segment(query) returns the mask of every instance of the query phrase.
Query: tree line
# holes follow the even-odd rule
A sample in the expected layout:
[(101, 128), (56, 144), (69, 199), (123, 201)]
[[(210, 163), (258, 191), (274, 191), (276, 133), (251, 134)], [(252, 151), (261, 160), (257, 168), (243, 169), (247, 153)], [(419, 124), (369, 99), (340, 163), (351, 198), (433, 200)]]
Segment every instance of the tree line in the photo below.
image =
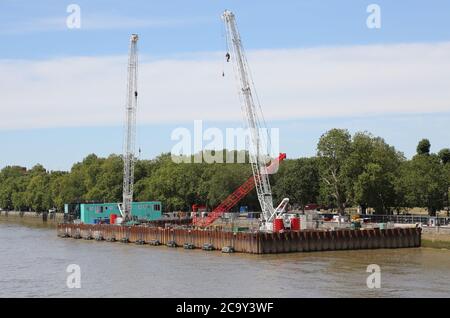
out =
[[(388, 214), (415, 207), (426, 208), (431, 215), (449, 206), (450, 174), (450, 149), (444, 148), (436, 154), (431, 152), (430, 142), (426, 139), (421, 140), (417, 147), (417, 153), (409, 160), (400, 152), (380, 138), (366, 132), (359, 132), (352, 135), (345, 129), (332, 129), (321, 136), (317, 146), (316, 157), (288, 159), (282, 162), (277, 173), (270, 176), (275, 205), (288, 196), (292, 207), (302, 209), (308, 204), (315, 203), (334, 209), (342, 213), (349, 207), (359, 207), (363, 213), (370, 207), (380, 214)], [(92, 154), (75, 164), (70, 171), (48, 171), (39, 164), (30, 169), (18, 166), (7, 166), (0, 171), (0, 209), (9, 210), (42, 212), (54, 208), (63, 211), (64, 203), (87, 202), (120, 202), (122, 194), (123, 158), (114, 154), (104, 159)], [(162, 201), (165, 211), (189, 211), (193, 204), (207, 205), (210, 209), (216, 206), (246, 180), (252, 173), (249, 163), (175, 163), (170, 153), (165, 153), (152, 160), (137, 160), (135, 167), (135, 201)], [(259, 210), (256, 192), (253, 191), (238, 204), (247, 206), (252, 210)], [(224, 155), (237, 158), (239, 152), (222, 150)]]

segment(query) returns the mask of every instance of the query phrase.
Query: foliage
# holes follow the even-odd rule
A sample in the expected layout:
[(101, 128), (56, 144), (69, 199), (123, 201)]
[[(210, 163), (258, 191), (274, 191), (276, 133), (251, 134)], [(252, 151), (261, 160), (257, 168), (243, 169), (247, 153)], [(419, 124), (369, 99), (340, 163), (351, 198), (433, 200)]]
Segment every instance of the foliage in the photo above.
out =
[[(335, 208), (342, 213), (348, 206), (359, 206), (364, 213), (367, 208), (373, 208), (378, 213), (392, 213), (394, 209), (417, 207), (427, 208), (430, 214), (449, 205), (450, 175), (450, 151), (447, 147), (436, 154), (430, 153), (431, 143), (426, 139), (420, 141), (417, 150), (418, 154), (409, 160), (382, 139), (364, 131), (352, 135), (345, 129), (332, 129), (321, 136), (317, 146), (317, 156), (309, 158), (287, 159), (281, 164), (278, 172), (270, 176), (275, 206), (285, 197), (289, 197), (291, 207), (303, 209), (308, 203), (319, 203)], [(84, 202), (120, 202), (122, 194), (123, 161), (121, 156), (113, 155), (103, 159), (91, 153), (80, 162), (74, 164), (69, 172), (61, 171), (47, 171), (41, 164), (28, 169), (17, 166), (7, 166), (0, 171), (0, 209), (43, 212), (54, 207), (62, 211), (65, 203)], [(136, 201), (162, 200), (165, 211), (190, 210), (192, 204), (206, 205), (211, 209), (215, 207), (252, 175), (247, 153), (223, 150), (222, 154), (228, 158), (238, 158), (238, 154), (244, 154), (245, 163), (209, 163), (192, 163), (202, 155), (182, 158), (189, 163), (175, 163), (170, 153), (165, 153), (152, 160), (136, 160), (134, 195)], [(260, 209), (255, 190), (254, 190), (238, 203), (247, 206), (252, 210)]]
[(423, 139), (418, 143), (417, 150), (417, 154), (420, 155), (426, 155), (430, 154), (431, 145), (429, 140), (427, 139)]
[(289, 198), (291, 203), (298, 204), (302, 210), (309, 203), (316, 203), (319, 196), (320, 181), (319, 168), (319, 162), (318, 158), (314, 157), (312, 158), (302, 158), (295, 160), (287, 160), (281, 164), (278, 172), (275, 177), (275, 181), (273, 189), (274, 195), (274, 201), (278, 203), (285, 197)]
[(403, 191), (405, 199), (404, 205), (410, 207), (426, 207), (431, 215), (434, 215), (436, 211), (443, 208), (448, 194), (448, 189), (450, 182), (448, 176), (446, 176), (444, 168), (437, 155), (417, 155), (411, 160), (402, 165), (400, 183), (400, 187)]
[(445, 148), (440, 151), (439, 151), (438, 155), (443, 165), (450, 163), (450, 150), (449, 148)]
[(350, 180), (348, 180), (349, 176), (345, 168), (346, 162), (351, 153), (351, 135), (347, 130), (339, 129), (333, 129), (322, 135), (320, 139), (317, 148), (317, 154), (319, 158), (320, 173), (322, 184), (321, 183), (322, 200), (326, 203), (334, 202), (338, 208), (339, 212), (343, 213), (346, 206), (349, 201), (347, 194)]

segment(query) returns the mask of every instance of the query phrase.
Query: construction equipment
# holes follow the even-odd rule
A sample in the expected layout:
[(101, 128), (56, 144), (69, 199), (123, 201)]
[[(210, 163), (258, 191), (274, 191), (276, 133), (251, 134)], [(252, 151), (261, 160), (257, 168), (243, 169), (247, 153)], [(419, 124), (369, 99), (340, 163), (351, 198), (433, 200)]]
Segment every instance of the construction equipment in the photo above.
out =
[(123, 202), (119, 206), (120, 212), (125, 221), (131, 220), (131, 205), (133, 201), (134, 172), (135, 154), (136, 124), (136, 117), (138, 93), (137, 88), (138, 62), (138, 54), (137, 43), (139, 38), (137, 34), (131, 34), (130, 41), (128, 67), (127, 96), (126, 110), (124, 130), (123, 153), (124, 172), (123, 179)]
[[(224, 200), (206, 217), (200, 217), (194, 216), (193, 220), (193, 224), (200, 227), (206, 227), (212, 224), (216, 220), (222, 216), (225, 212), (229, 212), (233, 207), (251, 191), (255, 188), (255, 183), (253, 175), (251, 177)], [(286, 154), (282, 153), (271, 165), (266, 168), (269, 174), (274, 172), (279, 163), (286, 158)]]
[(256, 189), (259, 202), (262, 210), (261, 217), (261, 230), (272, 231), (273, 227), (273, 220), (283, 214), (289, 200), (288, 197), (284, 199), (277, 208), (273, 208), (273, 202), (271, 188), (266, 163), (266, 154), (264, 151), (264, 145), (260, 133), (264, 119), (260, 105), (256, 103), (253, 95), (255, 91), (253, 82), (251, 79), (249, 69), (234, 15), (231, 11), (226, 10), (221, 17), (225, 23), (228, 49), (227, 55), (233, 63), (235, 73), (239, 83), (239, 95), (241, 99), (244, 118), (245, 122), (250, 134), (249, 151), (249, 155)]

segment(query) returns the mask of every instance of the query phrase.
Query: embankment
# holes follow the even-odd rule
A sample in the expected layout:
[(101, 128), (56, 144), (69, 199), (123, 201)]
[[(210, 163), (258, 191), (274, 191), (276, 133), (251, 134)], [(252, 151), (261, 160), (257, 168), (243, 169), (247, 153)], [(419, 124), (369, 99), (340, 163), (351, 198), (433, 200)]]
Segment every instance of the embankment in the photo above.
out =
[(431, 227), (427, 228), (423, 228), (422, 235), (422, 247), (441, 248), (450, 249), (450, 227)]
[(4, 217), (20, 219), (40, 220), (45, 221), (51, 221), (56, 223), (63, 222), (64, 218), (64, 214), (62, 213), (56, 213), (40, 212), (42, 213), (34, 212), (12, 211), (0, 211), (0, 217)]

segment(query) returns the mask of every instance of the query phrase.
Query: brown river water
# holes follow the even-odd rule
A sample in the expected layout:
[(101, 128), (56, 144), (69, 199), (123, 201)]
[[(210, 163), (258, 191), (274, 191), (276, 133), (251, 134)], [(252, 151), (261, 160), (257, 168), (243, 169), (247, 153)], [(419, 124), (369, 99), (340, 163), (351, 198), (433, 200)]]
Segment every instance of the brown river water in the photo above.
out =
[[(269, 255), (226, 254), (196, 250), (171, 249), (166, 247), (137, 246), (133, 244), (112, 243), (58, 238), (54, 227), (41, 221), (25, 221), (15, 218), (0, 217), (0, 297), (450, 297), (450, 251), (426, 248), (321, 252)], [(370, 290), (365, 281), (369, 275), (366, 271), (368, 264), (378, 264), (381, 270), (381, 287)], [(81, 288), (68, 288), (66, 282), (69, 275), (66, 271), (69, 264), (77, 264), (80, 269)]]

